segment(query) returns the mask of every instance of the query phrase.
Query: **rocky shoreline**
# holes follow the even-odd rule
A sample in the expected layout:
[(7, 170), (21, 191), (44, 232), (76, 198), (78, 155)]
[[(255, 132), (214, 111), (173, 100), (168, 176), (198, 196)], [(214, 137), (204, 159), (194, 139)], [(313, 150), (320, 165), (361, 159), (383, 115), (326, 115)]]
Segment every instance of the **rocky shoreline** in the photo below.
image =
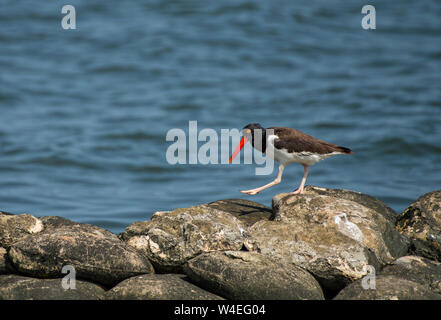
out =
[[(272, 209), (248, 200), (230, 199), (169, 211), (156, 212), (150, 220), (131, 223), (121, 234), (117, 235), (96, 226), (75, 222), (56, 216), (35, 217), (29, 214), (15, 215), (0, 211), (0, 299), (64, 299), (205, 300), (228, 299), (316, 300), (331, 299), (441, 299), (441, 190), (422, 195), (401, 214), (395, 212), (383, 202), (370, 196), (351, 191), (319, 188), (308, 185), (303, 195), (278, 194), (273, 199)], [(65, 288), (62, 284), (68, 273), (64, 270), (66, 266), (75, 271), (75, 288)]]

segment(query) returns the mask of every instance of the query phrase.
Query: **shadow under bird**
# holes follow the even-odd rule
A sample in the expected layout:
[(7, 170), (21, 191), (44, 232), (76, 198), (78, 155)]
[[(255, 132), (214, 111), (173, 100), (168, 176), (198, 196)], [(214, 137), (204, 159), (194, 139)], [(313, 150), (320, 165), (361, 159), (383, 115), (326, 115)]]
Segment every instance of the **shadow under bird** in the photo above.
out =
[(304, 168), (304, 174), (300, 186), (291, 194), (302, 194), (306, 180), (309, 171), (309, 167), (320, 161), (335, 155), (342, 154), (348, 155), (353, 154), (351, 149), (330, 143), (317, 139), (298, 130), (292, 128), (280, 127), (271, 127), (266, 129), (257, 123), (246, 125), (242, 130), (242, 139), (230, 158), (229, 163), (234, 159), (248, 141), (250, 141), (253, 147), (265, 154), (272, 159), (280, 163), (278, 174), (275, 180), (261, 187), (253, 189), (241, 191), (243, 193), (254, 195), (281, 182), (282, 176), (284, 169), (288, 164), (296, 162), (302, 164)]

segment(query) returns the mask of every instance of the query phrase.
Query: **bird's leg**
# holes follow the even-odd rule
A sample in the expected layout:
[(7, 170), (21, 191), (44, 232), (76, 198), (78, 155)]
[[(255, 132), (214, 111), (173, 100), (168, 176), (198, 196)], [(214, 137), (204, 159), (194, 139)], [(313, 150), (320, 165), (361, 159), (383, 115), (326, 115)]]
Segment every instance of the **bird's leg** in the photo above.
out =
[(309, 170), (309, 166), (307, 165), (303, 165), (304, 169), (304, 174), (300, 185), (298, 189), (290, 193), (293, 194), (302, 194), (304, 189), (304, 187)]
[(245, 193), (250, 195), (254, 195), (262, 191), (263, 190), (273, 186), (280, 183), (282, 179), (283, 169), (284, 171), (284, 165), (280, 164), (278, 174), (275, 180), (265, 185), (258, 188), (248, 190), (240, 191), (241, 193)]

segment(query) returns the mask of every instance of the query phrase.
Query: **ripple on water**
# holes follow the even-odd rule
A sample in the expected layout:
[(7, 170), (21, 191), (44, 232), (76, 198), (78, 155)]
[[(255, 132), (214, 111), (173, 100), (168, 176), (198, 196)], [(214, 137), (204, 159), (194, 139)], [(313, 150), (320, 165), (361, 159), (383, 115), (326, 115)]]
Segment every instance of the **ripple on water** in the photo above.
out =
[(423, 141), (410, 141), (400, 137), (385, 137), (372, 142), (371, 145), (371, 150), (375, 150), (375, 153), (380, 154), (386, 154), (389, 156), (393, 155), (410, 156), (416, 156), (420, 157), (429, 154), (437, 155), (441, 154), (441, 146)]
[[(325, 1), (308, 1), (300, 5), (293, 1), (280, 2), (240, 0), (208, 1), (108, 1), (78, 3), (77, 30), (64, 31), (60, 27), (60, 6), (54, 1), (40, 1), (36, 7), (29, 1), (9, 1), (0, 11), (0, 165), (0, 210), (62, 215), (73, 220), (95, 223), (118, 232), (133, 221), (148, 219), (153, 212), (226, 198), (249, 198), (238, 191), (269, 182), (275, 176), (255, 176), (255, 165), (169, 165), (164, 157), (169, 143), (164, 139), (169, 129), (180, 128), (187, 132), (189, 120), (198, 120), (198, 128), (241, 128), (249, 122), (259, 122), (266, 126), (294, 127), (327, 141), (339, 143), (355, 150), (354, 157), (336, 157), (325, 161), (312, 170), (308, 183), (360, 191), (379, 196), (398, 212), (424, 192), (439, 189), (441, 148), (440, 92), (441, 48), (439, 21), (441, 2), (437, 0), (407, 1), (405, 6), (384, 1), (381, 7), (381, 26), (374, 32), (364, 32), (360, 25), (360, 6), (346, 2), (333, 7)], [(281, 184), (252, 198), (269, 206), (273, 194), (293, 189), (301, 178), (302, 167), (292, 165)]]
[(101, 170), (104, 168), (98, 163), (94, 163), (89, 161), (81, 157), (65, 156), (56, 154), (54, 155), (43, 156), (35, 157), (29, 157), (28, 159), (22, 160), (20, 164), (25, 165), (43, 166), (49, 168), (53, 167), (58, 168), (63, 168), (72, 167), (85, 169), (92, 170)]

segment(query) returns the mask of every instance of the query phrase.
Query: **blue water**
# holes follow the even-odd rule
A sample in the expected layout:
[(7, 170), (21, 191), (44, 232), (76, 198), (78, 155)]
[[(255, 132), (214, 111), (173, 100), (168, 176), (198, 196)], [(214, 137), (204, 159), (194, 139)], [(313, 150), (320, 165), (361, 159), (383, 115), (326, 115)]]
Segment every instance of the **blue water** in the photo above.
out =
[[(168, 146), (164, 136), (172, 127), (187, 130), (189, 120), (197, 120), (199, 128), (240, 128), (253, 121), (263, 125), (295, 127), (318, 138), (352, 148), (356, 154), (331, 158), (312, 167), (307, 183), (324, 187), (351, 189), (378, 197), (399, 213), (421, 194), (441, 188), (441, 2), (436, 0), (410, 1), (251, 1), (239, 0), (205, 1), (33, 1), (1, 0), (0, 10), (0, 210), (18, 213), (27, 212), (38, 216), (57, 215), (77, 221), (93, 223), (119, 233), (131, 222), (149, 219), (153, 212), (235, 197), (250, 199), (269, 205), (274, 194), (294, 190), (300, 181), (304, 168), (295, 164), (286, 169), (281, 184), (253, 197), (241, 194), (239, 190), (261, 186), (275, 176), (256, 176), (254, 165), (169, 165), (164, 157)], [(77, 18), (77, 30), (61, 29), (61, 7), (66, 4), (75, 5)], [(366, 4), (375, 5), (377, 13), (376, 30), (363, 30), (361, 8)]]

